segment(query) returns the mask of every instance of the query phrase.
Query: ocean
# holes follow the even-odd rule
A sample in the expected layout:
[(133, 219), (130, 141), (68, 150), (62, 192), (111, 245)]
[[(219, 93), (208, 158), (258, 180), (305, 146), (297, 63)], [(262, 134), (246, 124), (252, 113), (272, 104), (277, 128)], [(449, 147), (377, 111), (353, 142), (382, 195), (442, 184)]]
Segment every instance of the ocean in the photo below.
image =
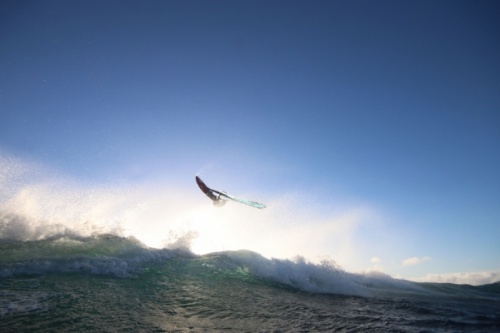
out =
[(357, 274), (346, 272), (332, 260), (313, 264), (301, 257), (291, 260), (269, 259), (253, 251), (221, 251), (198, 256), (186, 248), (151, 248), (132, 237), (125, 237), (110, 233), (98, 233), (88, 236), (80, 236), (67, 231), (56, 233), (44, 239), (24, 241), (11, 237), (15, 217), (2, 215), (0, 224), (0, 332), (358, 332), (500, 332), (500, 283), (478, 286), (431, 283), (418, 283), (397, 279), (381, 274)]

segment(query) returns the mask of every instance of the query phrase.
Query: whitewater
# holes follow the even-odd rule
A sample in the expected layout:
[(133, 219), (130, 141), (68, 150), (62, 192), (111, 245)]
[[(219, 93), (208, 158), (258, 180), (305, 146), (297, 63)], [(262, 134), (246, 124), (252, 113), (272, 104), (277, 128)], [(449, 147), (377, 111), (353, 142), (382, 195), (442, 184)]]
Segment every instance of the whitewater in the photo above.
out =
[(338, 264), (335, 258), (310, 259), (323, 246), (321, 234), (338, 244), (340, 254), (351, 246), (335, 234), (345, 235), (370, 212), (367, 208), (341, 212), (334, 218), (335, 223), (314, 223), (314, 235), (309, 228), (289, 221), (311, 219), (307, 212), (288, 212), (293, 196), (272, 200), (266, 212), (234, 205), (218, 210), (196, 196), (197, 192), (170, 190), (152, 186), (106, 186), (80, 183), (60, 176), (55, 176), (38, 165), (4, 157), (0, 166), (0, 325), (0, 332), (209, 332), (213, 331), (244, 332), (312, 332), (317, 331), (362, 332), (500, 332), (500, 283), (477, 286), (437, 283), (418, 283), (395, 278), (381, 273), (351, 273)]

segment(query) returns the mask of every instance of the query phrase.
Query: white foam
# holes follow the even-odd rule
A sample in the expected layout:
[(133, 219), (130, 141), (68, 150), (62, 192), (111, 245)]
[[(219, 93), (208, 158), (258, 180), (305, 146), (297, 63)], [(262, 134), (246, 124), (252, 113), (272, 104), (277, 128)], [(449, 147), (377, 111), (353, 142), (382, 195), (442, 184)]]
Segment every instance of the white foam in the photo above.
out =
[(245, 251), (237, 251), (226, 254), (236, 263), (242, 266), (252, 274), (297, 288), (308, 292), (319, 293), (326, 293), (350, 295), (365, 296), (371, 296), (397, 289), (410, 292), (421, 291), (422, 288), (411, 282), (396, 279), (384, 274), (355, 274), (346, 272), (332, 260), (325, 260), (318, 264), (310, 262), (302, 257), (297, 257), (293, 260), (272, 259), (270, 260), (263, 257), (256, 253)]

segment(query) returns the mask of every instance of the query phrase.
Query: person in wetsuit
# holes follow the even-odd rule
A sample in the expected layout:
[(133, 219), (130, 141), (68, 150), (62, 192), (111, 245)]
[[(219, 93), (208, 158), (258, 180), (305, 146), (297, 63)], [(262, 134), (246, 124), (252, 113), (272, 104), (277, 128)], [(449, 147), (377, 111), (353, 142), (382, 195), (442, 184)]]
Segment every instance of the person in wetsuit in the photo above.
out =
[(220, 194), (215, 194), (215, 193), (211, 191), (210, 190), (208, 194), (207, 192), (207, 196), (213, 201), (213, 205), (217, 207), (221, 207), (225, 205), (226, 204), (226, 200), (222, 199)]

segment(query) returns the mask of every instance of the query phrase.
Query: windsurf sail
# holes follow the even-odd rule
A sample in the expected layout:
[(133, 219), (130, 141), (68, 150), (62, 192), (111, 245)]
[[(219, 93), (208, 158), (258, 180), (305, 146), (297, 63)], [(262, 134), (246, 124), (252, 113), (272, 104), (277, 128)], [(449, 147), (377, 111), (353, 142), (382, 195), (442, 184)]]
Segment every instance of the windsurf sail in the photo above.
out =
[(215, 206), (223, 206), (226, 202), (226, 200), (230, 200), (244, 204), (253, 207), (260, 209), (266, 208), (266, 205), (261, 203), (244, 199), (238, 198), (221, 191), (214, 190), (210, 188), (196, 175), (196, 181), (198, 185), (202, 192), (210, 198), (213, 202)]

